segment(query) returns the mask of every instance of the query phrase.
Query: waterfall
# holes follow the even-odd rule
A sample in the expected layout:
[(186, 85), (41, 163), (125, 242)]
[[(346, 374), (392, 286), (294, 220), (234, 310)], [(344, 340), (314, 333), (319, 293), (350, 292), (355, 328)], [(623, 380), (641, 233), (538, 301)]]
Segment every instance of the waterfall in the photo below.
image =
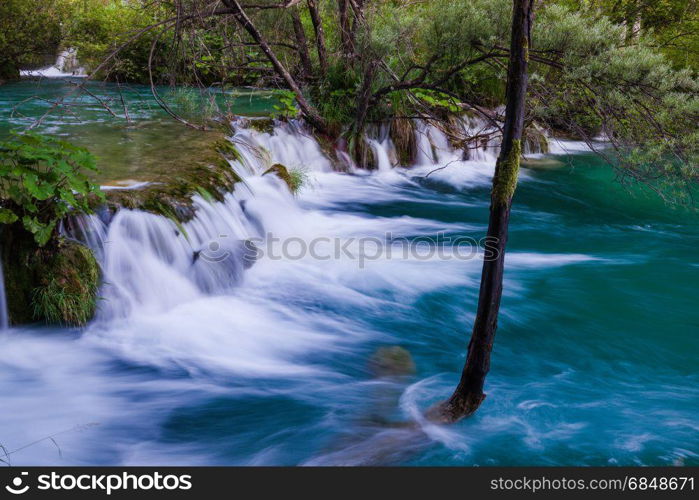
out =
[(380, 142), (380, 141), (373, 139), (368, 139), (369, 143), (372, 148), (376, 157), (378, 171), (389, 171), (392, 167), (392, 163), (390, 159), (389, 152), (388, 148), (390, 139), (385, 140)]
[(43, 68), (35, 70), (24, 70), (20, 71), (21, 76), (36, 77), (58, 78), (65, 77), (86, 77), (87, 75), (84, 68), (79, 65), (77, 54), (77, 49), (73, 48), (69, 48), (60, 51), (53, 65)]
[[(64, 228), (67, 235), (82, 241), (93, 250), (101, 266), (103, 278), (98, 320), (109, 321), (138, 313), (151, 314), (212, 294), (224, 293), (241, 282), (245, 269), (254, 264), (256, 249), (254, 241), (263, 241), (268, 232), (283, 231), (296, 225), (294, 218), (301, 218), (296, 201), (284, 183), (274, 175), (261, 175), (274, 164), (281, 163), (289, 169), (304, 169), (320, 175), (334, 171), (332, 162), (315, 138), (297, 121), (275, 123), (274, 129), (266, 132), (247, 127), (247, 119), (232, 122), (234, 133), (229, 139), (236, 145), (241, 156), (230, 165), (244, 179), (219, 202), (210, 202), (198, 196), (193, 197), (196, 216), (181, 226), (167, 218), (137, 210), (122, 209), (107, 220), (97, 215), (77, 217)], [(443, 130), (427, 122), (417, 122), (418, 156), (412, 169), (400, 171), (410, 175), (423, 176), (429, 174), (435, 179), (458, 187), (490, 182), (499, 148), (498, 143), (475, 140), (464, 150), (453, 148)], [(367, 139), (377, 158), (379, 174), (391, 171), (397, 157), (386, 127), (377, 127)], [(459, 123), (465, 136), (475, 137), (491, 131), (485, 121), (466, 117)], [(262, 192), (266, 202), (258, 202)]]
[[(320, 172), (333, 170), (331, 163), (314, 139), (302, 131), (296, 122), (278, 125), (271, 134), (243, 128), (238, 129), (231, 139), (237, 145), (241, 158), (230, 165), (245, 179), (220, 202), (210, 202), (197, 195), (193, 199), (197, 216), (180, 226), (167, 218), (137, 210), (120, 209), (108, 222), (96, 215), (76, 217), (64, 226), (66, 235), (84, 243), (92, 249), (101, 267), (104, 285), (100, 291), (101, 300), (97, 319), (106, 321), (127, 317), (135, 313), (155, 313), (203, 296), (223, 292), (239, 283), (245, 269), (254, 263), (256, 252), (253, 239), (262, 240), (267, 229), (261, 219), (277, 217), (277, 212), (289, 213), (294, 210), (294, 200), (286, 185), (275, 176), (261, 174), (275, 163), (282, 163), (290, 168), (305, 167)], [(248, 200), (261, 191), (274, 200), (273, 213), (257, 213), (247, 208)]]

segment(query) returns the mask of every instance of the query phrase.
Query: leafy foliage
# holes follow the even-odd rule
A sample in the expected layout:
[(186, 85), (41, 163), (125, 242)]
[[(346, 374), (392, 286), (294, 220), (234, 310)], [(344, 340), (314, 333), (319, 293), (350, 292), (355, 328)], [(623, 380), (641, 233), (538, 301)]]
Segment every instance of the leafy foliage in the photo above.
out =
[(276, 115), (286, 118), (296, 116), (299, 110), (296, 105), (295, 98), (295, 94), (291, 91), (285, 90), (281, 90), (276, 93), (278, 104), (273, 105), (273, 109), (276, 111)]
[(26, 65), (41, 65), (46, 57), (53, 59), (55, 50), (61, 39), (60, 19), (62, 15), (61, 8), (61, 0), (1, 0), (0, 5), (0, 80), (4, 78), (15, 78), (19, 76), (19, 69)]
[(695, 130), (699, 119), (699, 82), (690, 68), (677, 70), (663, 53), (657, 50), (653, 33), (638, 34), (632, 43), (624, 42), (627, 29), (604, 16), (591, 16), (582, 11), (574, 12), (558, 5), (551, 5), (539, 14), (535, 49), (546, 56), (549, 64), (534, 64), (535, 74), (531, 87), (531, 112), (534, 117), (556, 128), (571, 131), (577, 135), (590, 138), (602, 133), (613, 147), (602, 152), (618, 170), (622, 181), (643, 182), (666, 200), (693, 205), (693, 192), (699, 179), (699, 136)]
[(59, 221), (71, 210), (87, 213), (91, 212), (88, 199), (91, 195), (103, 199), (103, 193), (90, 182), (84, 171), (96, 171), (95, 159), (88, 151), (61, 140), (32, 133), (14, 134), (14, 140), (0, 143), (0, 224), (11, 224), (19, 221), (27, 231), (31, 233), (39, 246), (45, 246), (52, 237)]

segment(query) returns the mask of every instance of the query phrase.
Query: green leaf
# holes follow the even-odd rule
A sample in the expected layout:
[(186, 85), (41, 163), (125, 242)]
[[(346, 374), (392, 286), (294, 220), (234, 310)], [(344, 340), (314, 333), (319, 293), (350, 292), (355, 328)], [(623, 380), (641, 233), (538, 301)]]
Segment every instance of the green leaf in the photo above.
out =
[(4, 208), (0, 208), (0, 224), (9, 224), (13, 223), (18, 220), (18, 217), (12, 210)]
[(45, 224), (38, 221), (36, 217), (24, 216), (22, 222), (25, 228), (34, 235), (34, 239), (40, 247), (43, 247), (50, 239), (57, 222), (57, 219)]
[(33, 197), (39, 200), (46, 200), (53, 196), (54, 192), (54, 186), (41, 182), (36, 174), (29, 174), (24, 177), (24, 186)]
[(10, 223), (21, 220), (24, 227), (33, 234), (37, 243), (43, 247), (50, 239), (59, 221), (69, 213), (91, 213), (88, 196), (104, 200), (104, 195), (97, 186), (90, 182), (85, 172), (96, 170), (95, 158), (86, 150), (64, 141), (30, 132), (22, 134), (12, 133), (13, 139), (6, 142), (0, 142), (0, 173), (2, 184), (3, 207), (0, 211), (0, 223)]

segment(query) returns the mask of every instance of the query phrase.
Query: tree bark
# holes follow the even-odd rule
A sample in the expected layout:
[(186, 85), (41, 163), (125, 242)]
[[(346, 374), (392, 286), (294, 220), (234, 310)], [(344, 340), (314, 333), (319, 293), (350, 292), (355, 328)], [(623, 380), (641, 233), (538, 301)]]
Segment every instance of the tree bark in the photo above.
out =
[(316, 0), (307, 0), (308, 7), (315, 34), (316, 48), (321, 72), (321, 76), (325, 76), (327, 74), (328, 64), (324, 31), (321, 18)]
[(489, 221), (487, 236), (494, 246), (489, 246), (484, 258), (477, 311), (465, 365), (458, 385), (450, 399), (428, 410), (428, 418), (445, 423), (455, 422), (475, 412), (485, 398), (483, 390), (485, 379), (490, 367), (490, 358), (497, 326), (498, 314), (501, 301), (505, 254), (512, 197), (516, 188), (521, 152), (521, 141), (524, 124), (526, 96), (528, 81), (528, 66), (533, 0), (514, 0), (511, 38), (506, 95), (506, 109), (502, 144), (493, 179)]
[(325, 122), (319, 114), (316, 109), (311, 106), (305, 98), (300, 88), (292, 76), (275, 55), (270, 46), (256, 27), (246, 14), (237, 0), (222, 0), (225, 6), (230, 8), (232, 14), (236, 20), (248, 33), (257, 44), (272, 64), (275, 70), (285, 81), (289, 87), (295, 94), (296, 100), (308, 123), (318, 131), (324, 133), (326, 129)]
[(303, 76), (304, 79), (312, 76), (312, 66), (307, 43), (306, 34), (299, 14), (297, 9), (294, 6), (291, 10), (291, 17), (295, 36), (298, 47), (297, 48), (301, 65)]
[(352, 33), (350, 14), (350, 0), (338, 0), (338, 9), (341, 45), (341, 53), (346, 58), (350, 58), (352, 55), (354, 50), (351, 37)]

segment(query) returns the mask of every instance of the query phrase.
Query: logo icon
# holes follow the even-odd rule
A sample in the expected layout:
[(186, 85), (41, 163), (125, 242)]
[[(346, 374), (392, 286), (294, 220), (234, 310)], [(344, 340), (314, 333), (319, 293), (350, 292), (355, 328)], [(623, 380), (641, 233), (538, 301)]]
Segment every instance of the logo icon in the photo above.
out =
[(8, 492), (18, 495), (23, 494), (29, 490), (29, 484), (22, 487), (23, 481), (22, 476), (27, 476), (29, 472), (21, 472), (21, 476), (15, 477), (12, 481), (12, 485), (8, 485), (5, 487)]

